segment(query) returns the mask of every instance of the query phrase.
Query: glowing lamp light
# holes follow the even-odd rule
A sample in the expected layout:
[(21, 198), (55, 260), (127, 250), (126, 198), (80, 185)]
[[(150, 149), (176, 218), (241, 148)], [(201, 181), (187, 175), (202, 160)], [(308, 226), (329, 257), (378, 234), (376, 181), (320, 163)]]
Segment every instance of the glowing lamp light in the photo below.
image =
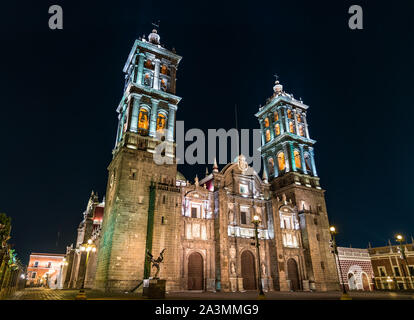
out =
[(399, 234), (396, 236), (396, 237), (398, 241), (402, 241), (403, 240), (403, 236)]
[(260, 221), (260, 217), (258, 215), (254, 215), (253, 219), (255, 222), (259, 222)]
[(90, 238), (88, 241), (89, 246), (91, 243), (92, 245), (92, 240)]
[(85, 251), (87, 249), (83, 246), (81, 246), (80, 249), (81, 251)]
[(332, 233), (336, 232), (336, 228), (333, 226), (331, 226), (329, 230), (330, 230), (331, 234)]
[(92, 252), (96, 252), (96, 247), (93, 247), (92, 250)]
[(87, 252), (91, 251), (91, 247), (87, 247), (86, 250)]

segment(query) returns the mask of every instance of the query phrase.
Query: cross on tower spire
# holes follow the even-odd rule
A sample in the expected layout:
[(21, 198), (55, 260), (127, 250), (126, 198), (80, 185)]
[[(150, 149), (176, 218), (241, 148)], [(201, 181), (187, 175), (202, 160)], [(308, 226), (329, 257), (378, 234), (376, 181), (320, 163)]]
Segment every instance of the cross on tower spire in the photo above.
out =
[(158, 28), (159, 28), (160, 24), (160, 20), (159, 19), (157, 23), (152, 23), (152, 25)]

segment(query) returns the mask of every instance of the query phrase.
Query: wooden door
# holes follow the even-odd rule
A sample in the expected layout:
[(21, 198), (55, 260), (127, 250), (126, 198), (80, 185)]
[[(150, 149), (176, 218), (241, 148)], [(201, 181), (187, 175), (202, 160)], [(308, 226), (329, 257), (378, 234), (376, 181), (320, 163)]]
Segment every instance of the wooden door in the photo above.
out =
[(243, 288), (246, 290), (255, 290), (257, 289), (256, 284), (256, 277), (255, 266), (254, 255), (249, 251), (244, 251), (241, 256), (241, 267), (243, 282)]
[(188, 261), (188, 290), (203, 290), (203, 258), (200, 253), (194, 252), (189, 256)]

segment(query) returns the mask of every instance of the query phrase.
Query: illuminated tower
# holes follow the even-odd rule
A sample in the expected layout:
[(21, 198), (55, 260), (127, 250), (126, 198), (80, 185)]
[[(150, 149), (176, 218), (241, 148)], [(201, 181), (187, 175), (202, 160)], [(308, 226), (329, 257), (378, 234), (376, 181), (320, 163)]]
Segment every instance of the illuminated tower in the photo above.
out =
[[(160, 165), (155, 164), (153, 156), (156, 151), (156, 146), (163, 142), (164, 148), (162, 156), (173, 160), (175, 156), (174, 134), (177, 105), (182, 98), (175, 95), (176, 89), (176, 71), (181, 58), (173, 51), (168, 50), (160, 44), (160, 37), (154, 29), (147, 39), (136, 40), (124, 67), (125, 79), (124, 93), (117, 109), (119, 120), (113, 158), (108, 168), (109, 174), (106, 195), (106, 201), (98, 257), (95, 288), (109, 291), (130, 290), (150, 275), (149, 263), (145, 259), (146, 249), (156, 256), (162, 249), (167, 248), (163, 268), (174, 274), (179, 274), (172, 259), (176, 254), (177, 245), (174, 230), (176, 230), (175, 207), (179, 208), (180, 194), (175, 185), (177, 169), (174, 161)], [(173, 278), (168, 284), (174, 286)], [(164, 277), (169, 275), (160, 273)]]
[[(276, 244), (280, 276), (280, 286), (281, 290), (285, 289), (294, 282), (298, 282), (298, 289), (332, 290), (338, 288), (335, 262), (329, 248), (330, 233), (324, 193), (320, 186), (314, 158), (314, 145), (316, 141), (310, 138), (306, 114), (308, 106), (284, 91), (282, 85), (276, 80), (273, 94), (260, 109), (256, 115), (260, 123), (262, 134), (262, 144), (261, 153), (264, 163), (264, 167), (272, 187), (275, 228), (277, 234)], [(292, 273), (298, 273), (297, 277), (292, 277)], [(286, 262), (293, 257), (295, 261)], [(293, 220), (288, 220), (290, 214)]]

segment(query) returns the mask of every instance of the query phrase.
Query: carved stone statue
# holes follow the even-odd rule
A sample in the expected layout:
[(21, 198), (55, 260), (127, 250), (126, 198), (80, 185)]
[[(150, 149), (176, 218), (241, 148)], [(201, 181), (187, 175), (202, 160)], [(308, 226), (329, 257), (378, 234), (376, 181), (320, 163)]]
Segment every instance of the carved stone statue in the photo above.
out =
[(234, 262), (231, 262), (231, 272), (233, 275), (236, 274), (236, 271)]
[(154, 268), (154, 266), (157, 270), (153, 278), (154, 279), (159, 279), (158, 276), (160, 269), (160, 265), (163, 261), (164, 257), (164, 251), (167, 249), (163, 249), (157, 259), (154, 259), (153, 255), (147, 250), (147, 258), (152, 264), (152, 268)]

